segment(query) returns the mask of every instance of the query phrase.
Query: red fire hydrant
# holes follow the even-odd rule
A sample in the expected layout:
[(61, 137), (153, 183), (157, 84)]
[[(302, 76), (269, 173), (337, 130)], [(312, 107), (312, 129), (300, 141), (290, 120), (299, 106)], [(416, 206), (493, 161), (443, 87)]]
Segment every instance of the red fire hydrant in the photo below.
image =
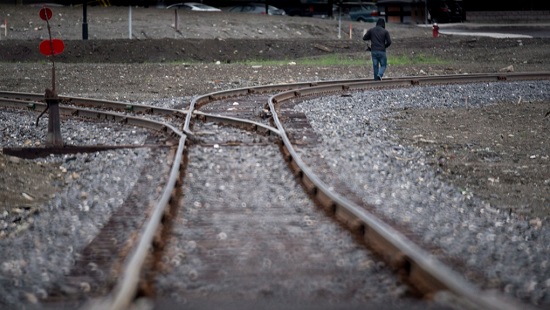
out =
[(433, 37), (436, 38), (439, 36), (439, 27), (437, 23), (434, 23), (433, 26)]

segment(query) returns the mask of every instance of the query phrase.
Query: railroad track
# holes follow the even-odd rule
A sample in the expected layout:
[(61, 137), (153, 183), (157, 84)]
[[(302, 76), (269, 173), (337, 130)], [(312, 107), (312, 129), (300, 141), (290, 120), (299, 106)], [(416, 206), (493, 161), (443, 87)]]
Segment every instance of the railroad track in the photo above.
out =
[[(273, 241), (272, 232), (257, 236), (259, 243), (250, 245), (246, 237), (252, 233), (250, 229), (232, 229), (231, 225), (236, 225), (252, 217), (260, 224), (272, 219), (277, 225), (267, 225), (269, 229), (278, 231), (301, 220), (307, 228), (316, 222), (326, 223), (327, 219), (335, 218), (352, 232), (353, 238), (347, 244), (361, 243), (376, 254), (354, 254), (375, 256), (385, 262), (399, 278), (391, 283), (406, 283), (417, 296), (435, 298), (442, 295), (466, 307), (488, 309), (516, 309), (524, 306), (497, 295), (481, 292), (450, 267), (435, 258), (401, 231), (369, 212), (368, 208), (342, 187), (335, 191), (301, 159), (295, 147), (305, 148), (299, 137), (308, 136), (308, 143), (316, 143), (315, 135), (299, 115), (292, 115), (285, 105), (306, 97), (373, 89), (383, 87), (408, 87), (417, 85), (549, 79), (550, 73), (514, 74), (398, 78), (375, 83), (369, 80), (352, 80), (265, 86), (224, 91), (196, 97), (185, 110), (168, 109), (108, 101), (62, 97), (61, 113), (65, 115), (112, 121), (148, 128), (167, 136), (171, 142), (170, 172), (161, 195), (149, 212), (147, 217), (140, 220), (146, 223), (131, 236), (132, 242), (109, 266), (116, 266), (118, 282), (109, 292), (108, 297), (90, 305), (120, 309), (127, 308), (137, 296), (173, 297), (189, 294), (184, 300), (199, 301), (204, 297), (200, 291), (190, 294), (189, 284), (178, 287), (167, 285), (169, 277), (157, 275), (180, 266), (183, 255), (188, 255), (204, 263), (204, 271), (211, 283), (226, 283), (229, 287), (246, 292), (246, 288), (227, 275), (249, 272), (242, 280), (254, 278), (255, 273), (246, 269), (256, 263), (255, 258), (262, 256), (263, 268), (270, 265), (268, 277), (282, 281), (300, 273), (300, 268), (275, 269), (287, 263), (285, 255), (277, 261), (265, 257), (277, 257), (278, 252), (292, 249), (297, 262), (307, 261), (307, 256), (322, 254), (330, 248), (330, 241), (323, 246), (315, 247), (294, 235), (285, 235), (280, 243)], [(292, 171), (293, 178), (300, 181), (304, 189), (303, 195), (308, 196), (330, 216), (322, 219), (315, 212), (289, 219), (286, 208), (299, 203), (280, 203), (267, 209), (251, 210), (246, 207), (255, 204), (254, 200), (234, 208), (220, 209), (214, 200), (205, 206), (190, 193), (212, 192), (202, 197), (203, 201), (222, 194), (231, 195), (224, 189), (211, 189), (199, 186), (201, 182), (185, 181), (206, 171), (202, 165), (193, 165), (202, 154), (214, 155), (220, 146), (236, 149), (236, 154), (265, 152), (273, 157), (278, 149)], [(30, 109), (40, 112), (46, 107), (40, 104), (40, 94), (0, 93), (3, 106)], [(280, 164), (271, 172), (266, 172), (267, 166), (255, 171), (245, 170), (230, 182), (248, 182), (252, 188), (257, 180), (249, 179), (255, 172), (267, 181), (272, 174), (289, 180)], [(183, 245), (173, 236), (174, 232), (197, 237)], [(221, 290), (217, 300), (201, 300), (205, 302), (230, 302), (227, 291)], [(183, 272), (196, 284), (199, 271), (187, 269)], [(232, 251), (245, 248), (250, 254), (243, 262), (236, 259), (241, 253)], [(305, 233), (320, 234), (324, 232), (304, 229), (297, 236), (304, 238)], [(328, 273), (336, 277), (338, 270), (320, 270), (310, 274)], [(267, 286), (263, 291), (268, 295), (276, 295), (277, 291)], [(301, 256), (297, 249), (307, 248), (311, 251)], [(261, 201), (276, 201), (277, 197), (266, 196)], [(153, 255), (149, 256), (152, 243), (155, 244)], [(226, 273), (220, 275), (217, 271), (226, 267)], [(232, 244), (226, 248), (222, 246), (223, 242)], [(251, 166), (261, 165), (261, 160)], [(223, 171), (224, 176), (232, 171)], [(223, 129), (224, 134), (216, 134)]]

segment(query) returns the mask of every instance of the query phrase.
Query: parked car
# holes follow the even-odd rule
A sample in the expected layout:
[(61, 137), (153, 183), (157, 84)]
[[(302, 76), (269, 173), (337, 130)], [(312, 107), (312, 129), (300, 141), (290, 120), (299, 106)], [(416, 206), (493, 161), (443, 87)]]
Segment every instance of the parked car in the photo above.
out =
[(185, 3), (178, 3), (170, 5), (165, 8), (170, 9), (175, 9), (173, 8), (195, 11), (205, 11), (212, 12), (221, 11), (221, 9), (207, 5), (201, 3), (191, 2), (187, 2)]
[[(266, 14), (266, 5), (263, 3), (245, 3), (247, 4), (242, 4), (228, 7), (223, 10), (230, 12), (243, 13), (247, 13)], [(285, 11), (274, 6), (268, 5), (267, 10), (267, 15), (286, 15)]]
[(354, 21), (365, 22), (376, 22), (380, 15), (377, 5), (374, 3), (364, 2), (360, 4), (351, 4), (347, 5), (343, 4), (342, 9), (345, 15), (349, 16), (349, 20), (350, 19)]

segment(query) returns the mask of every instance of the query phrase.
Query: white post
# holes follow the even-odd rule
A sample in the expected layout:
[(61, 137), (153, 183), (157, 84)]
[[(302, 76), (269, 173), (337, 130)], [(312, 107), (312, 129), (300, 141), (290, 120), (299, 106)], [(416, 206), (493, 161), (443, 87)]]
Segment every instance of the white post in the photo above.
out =
[(427, 4), (427, 0), (424, 1), (425, 6), (424, 4), (425, 11), (424, 13), (425, 15), (425, 23), (427, 26), (428, 22), (428, 11)]
[(341, 15), (342, 17), (341, 6), (339, 10), (338, 26), (338, 39), (341, 39)]
[(174, 22), (176, 32), (179, 31), (178, 24), (179, 24), (178, 17), (178, 10), (176, 7), (175, 12), (175, 24)]
[(132, 39), (132, 8), (130, 4), (129, 9), (129, 39)]

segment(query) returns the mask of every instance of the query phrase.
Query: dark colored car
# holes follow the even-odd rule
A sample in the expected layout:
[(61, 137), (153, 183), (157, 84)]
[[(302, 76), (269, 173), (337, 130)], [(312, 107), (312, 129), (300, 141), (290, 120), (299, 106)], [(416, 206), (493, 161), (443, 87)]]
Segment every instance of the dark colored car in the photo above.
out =
[[(266, 5), (263, 3), (247, 3), (224, 8), (224, 10), (228, 12), (241, 13), (247, 13), (266, 14)], [(285, 11), (271, 5), (268, 5), (267, 10), (267, 15), (286, 15)]]
[(343, 8), (351, 20), (355, 21), (364, 22), (376, 22), (379, 17), (379, 12), (378, 8), (375, 3), (364, 2), (356, 5), (351, 5), (343, 7)]
[(184, 3), (178, 3), (170, 5), (165, 8), (170, 9), (181, 9), (193, 11), (203, 11), (214, 12), (221, 11), (220, 9), (207, 5), (201, 3), (191, 2), (188, 2)]

